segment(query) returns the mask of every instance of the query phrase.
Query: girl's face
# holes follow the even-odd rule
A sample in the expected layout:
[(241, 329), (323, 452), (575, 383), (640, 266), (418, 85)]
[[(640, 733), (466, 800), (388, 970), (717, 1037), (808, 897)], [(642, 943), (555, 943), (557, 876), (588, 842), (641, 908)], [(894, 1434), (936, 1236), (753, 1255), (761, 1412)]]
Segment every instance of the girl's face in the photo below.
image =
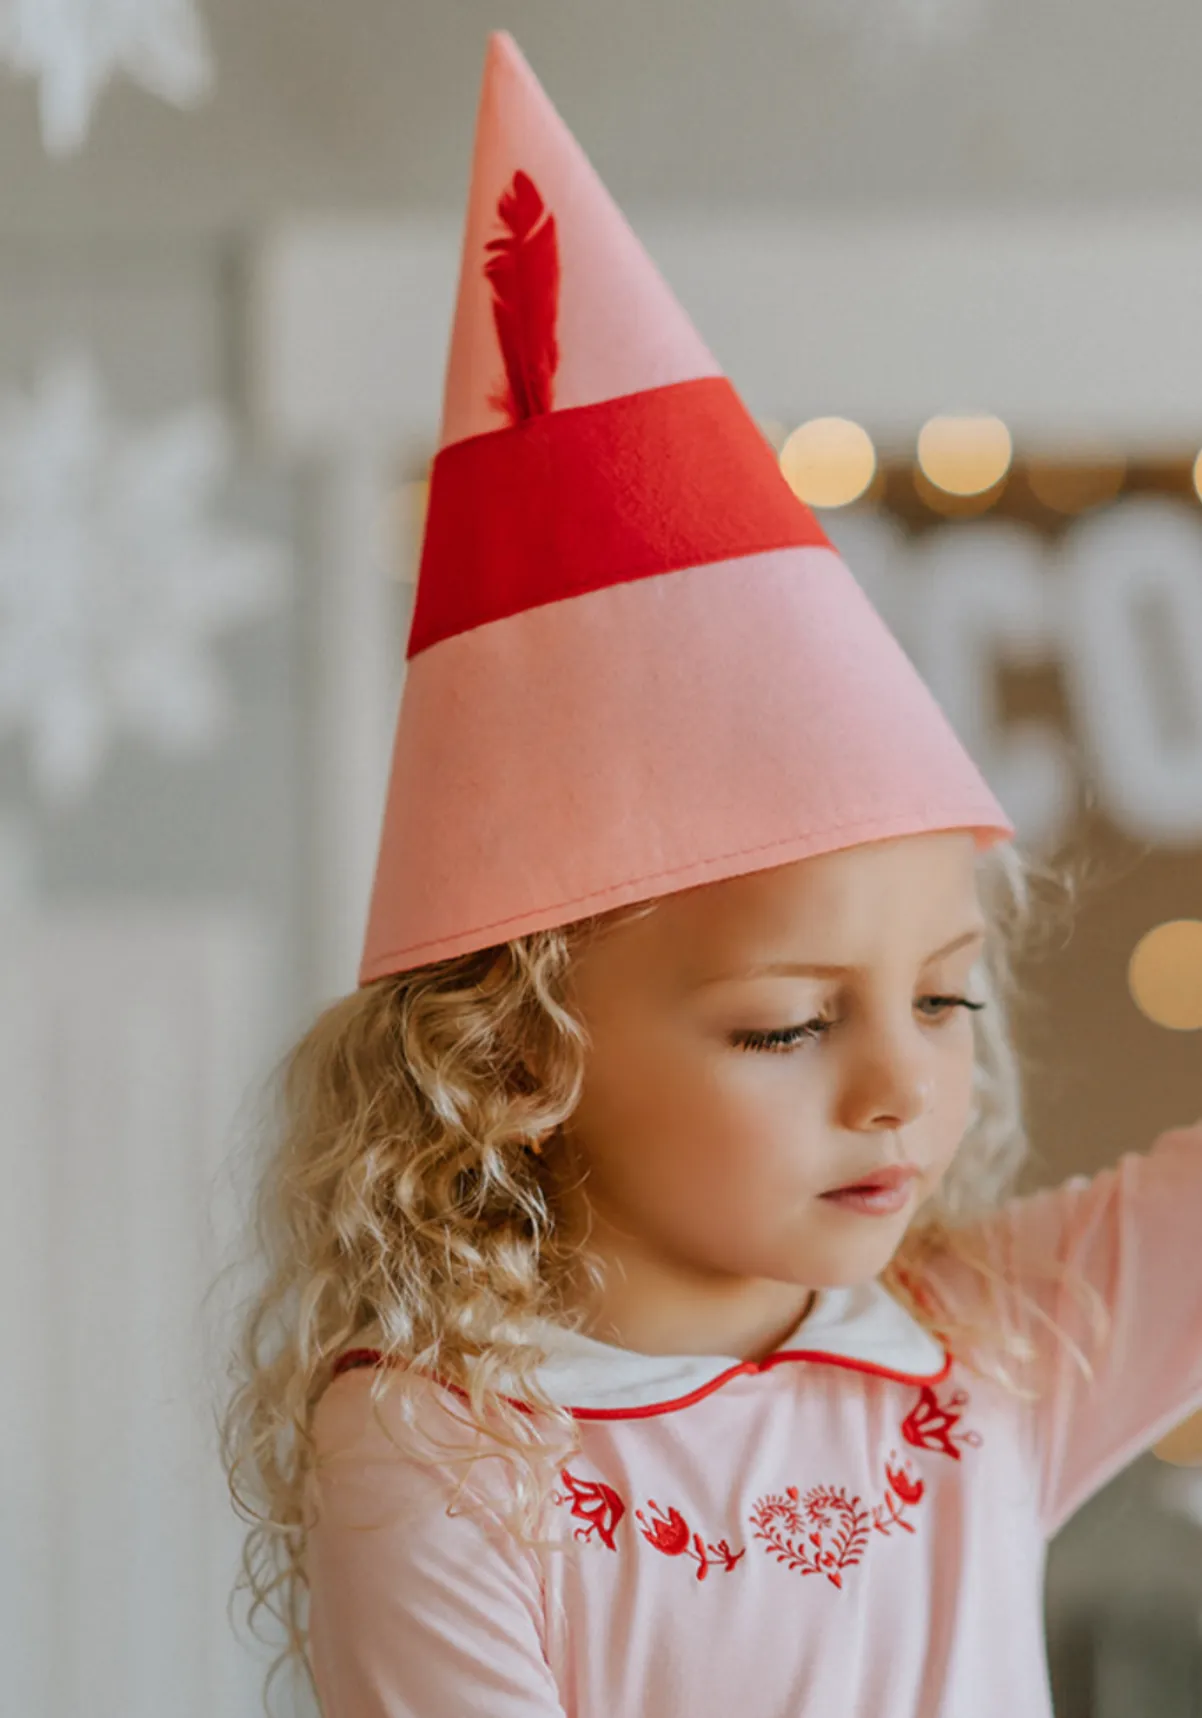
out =
[[(950, 831), (865, 845), (666, 896), (648, 918), (615, 927), (579, 956), (570, 991), (591, 1038), (581, 1102), (564, 1131), (571, 1161), (582, 1162), (593, 1249), (610, 1265), (599, 1333), (639, 1346), (723, 1352), (787, 1330), (812, 1288), (865, 1282), (885, 1267), (917, 1209), (945, 1174), (968, 1123), (973, 1075), (972, 976), (985, 937), (970, 834)], [(898, 1209), (883, 1213), (826, 1195), (899, 1165), (913, 1172)]]

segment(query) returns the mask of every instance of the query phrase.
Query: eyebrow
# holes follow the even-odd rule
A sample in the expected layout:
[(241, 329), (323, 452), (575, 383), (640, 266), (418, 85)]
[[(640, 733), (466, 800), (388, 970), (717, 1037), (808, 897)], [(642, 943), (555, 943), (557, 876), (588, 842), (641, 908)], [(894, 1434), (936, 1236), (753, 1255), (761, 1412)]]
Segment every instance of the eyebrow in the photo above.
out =
[[(772, 962), (701, 980), (696, 988), (742, 979), (776, 975), (784, 976), (832, 977), (863, 969), (853, 966), (789, 962)], [(984, 925), (970, 929), (927, 956), (924, 966), (945, 957), (982, 938), (987, 934)]]

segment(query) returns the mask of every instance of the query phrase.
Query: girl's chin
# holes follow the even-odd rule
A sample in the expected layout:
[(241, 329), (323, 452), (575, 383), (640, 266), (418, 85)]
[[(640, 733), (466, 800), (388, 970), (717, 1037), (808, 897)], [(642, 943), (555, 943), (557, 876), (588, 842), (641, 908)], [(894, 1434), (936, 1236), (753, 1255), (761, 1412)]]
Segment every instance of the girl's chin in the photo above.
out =
[(804, 1282), (812, 1288), (849, 1288), (873, 1280), (889, 1264), (904, 1236), (905, 1224), (895, 1219), (891, 1224), (876, 1222), (870, 1236), (847, 1240), (844, 1244), (827, 1244), (799, 1257), (796, 1270), (790, 1270), (789, 1279)]

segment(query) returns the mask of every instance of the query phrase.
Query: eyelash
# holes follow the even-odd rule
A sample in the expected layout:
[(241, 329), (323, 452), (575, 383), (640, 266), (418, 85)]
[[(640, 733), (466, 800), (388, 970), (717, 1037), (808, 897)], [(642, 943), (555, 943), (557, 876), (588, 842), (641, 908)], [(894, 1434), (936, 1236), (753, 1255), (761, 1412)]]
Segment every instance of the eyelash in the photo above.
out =
[[(733, 1041), (738, 1048), (748, 1050), (782, 1051), (797, 1047), (801, 1043), (819, 1039), (837, 1022), (818, 1017), (801, 1025), (769, 1032), (746, 1031), (735, 1035)], [(953, 1009), (980, 1011), (987, 1005), (982, 1002), (973, 1002), (962, 996), (933, 995), (920, 998), (921, 1002), (939, 1005), (939, 1015), (928, 1017), (935, 1021), (946, 1017)]]

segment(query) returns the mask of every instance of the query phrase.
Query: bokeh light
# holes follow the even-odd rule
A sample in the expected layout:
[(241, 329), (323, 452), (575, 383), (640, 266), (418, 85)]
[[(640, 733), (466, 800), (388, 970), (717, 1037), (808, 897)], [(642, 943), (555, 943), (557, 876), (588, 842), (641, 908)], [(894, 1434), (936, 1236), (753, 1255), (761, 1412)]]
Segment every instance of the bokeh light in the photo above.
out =
[(842, 507), (860, 498), (870, 486), (876, 471), (876, 452), (867, 431), (853, 421), (836, 417), (813, 419), (795, 429), (787, 438), (780, 452), (780, 469), (796, 495), (810, 506), (827, 508)]
[(962, 496), (977, 495), (993, 488), (1007, 475), (1013, 455), (1012, 439), (1006, 425), (994, 416), (993, 415), (941, 416), (928, 420), (918, 436), (917, 455), (919, 468), (932, 485), (953, 495)]
[(1202, 1030), (1202, 920), (1180, 919), (1160, 924), (1145, 934), (1136, 945), (1129, 962), (1128, 981), (1132, 997), (1144, 1015), (1158, 1025), (1175, 1030)]

